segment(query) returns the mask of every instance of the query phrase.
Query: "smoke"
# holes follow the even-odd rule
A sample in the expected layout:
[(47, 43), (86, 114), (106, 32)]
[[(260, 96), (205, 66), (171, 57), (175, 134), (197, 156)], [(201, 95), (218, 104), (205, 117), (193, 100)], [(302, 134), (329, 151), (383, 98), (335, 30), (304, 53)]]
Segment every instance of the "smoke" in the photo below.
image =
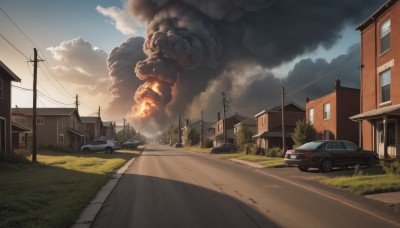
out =
[(111, 79), (112, 77), (112, 84), (109, 90), (113, 94), (113, 99), (109, 104), (108, 108), (105, 110), (105, 114), (110, 118), (118, 119), (130, 111), (132, 106), (135, 104), (134, 97), (135, 92), (139, 87), (142, 82), (139, 78), (135, 77), (134, 69), (136, 65), (136, 63), (146, 58), (142, 48), (144, 41), (144, 37), (132, 37), (111, 51), (107, 59), (107, 65)]
[[(257, 103), (256, 92), (262, 89), (249, 90), (250, 88), (259, 86), (263, 83), (267, 83), (266, 92), (275, 94), (279, 80), (272, 76), (269, 70), (321, 46), (330, 49), (340, 37), (340, 32), (345, 25), (359, 23), (378, 7), (378, 2), (371, 0), (363, 1), (359, 0), (349, 1), (345, 0), (329, 1), (308, 0), (297, 3), (290, 0), (227, 0), (213, 1), (191, 0), (129, 0), (128, 6), (134, 15), (147, 24), (146, 35), (143, 48), (147, 58), (138, 62), (135, 68), (136, 76), (144, 82), (135, 93), (136, 104), (130, 117), (137, 120), (151, 119), (160, 124), (176, 118), (177, 114), (193, 113), (193, 106), (210, 93), (209, 89), (215, 86), (215, 93), (222, 86), (231, 91), (232, 96), (240, 99), (231, 104), (231, 108), (242, 109), (239, 105), (245, 102), (236, 94), (251, 94), (246, 103), (260, 107), (266, 102)], [(299, 62), (298, 69), (304, 65), (330, 65), (323, 60), (313, 61)], [(208, 105), (218, 103), (218, 96), (208, 98)], [(259, 73), (249, 74), (246, 70), (253, 72), (256, 67), (263, 69)], [(289, 74), (286, 82), (298, 80)], [(240, 74), (250, 76), (240, 80)]]

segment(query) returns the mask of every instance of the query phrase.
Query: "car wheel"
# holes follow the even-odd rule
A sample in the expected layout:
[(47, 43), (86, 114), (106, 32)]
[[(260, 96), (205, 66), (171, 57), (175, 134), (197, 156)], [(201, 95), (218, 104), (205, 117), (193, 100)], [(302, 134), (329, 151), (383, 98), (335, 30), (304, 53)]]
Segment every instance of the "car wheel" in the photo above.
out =
[(325, 159), (323, 160), (321, 165), (320, 167), (320, 171), (325, 172), (330, 172), (332, 169), (332, 162), (331, 160), (327, 158), (328, 159)]
[(376, 160), (375, 156), (371, 156), (367, 159), (366, 163), (366, 167), (370, 167), (374, 166), (377, 162), (377, 158)]
[(91, 152), (89, 151), (91, 150), (87, 147), (83, 148), (83, 151), (87, 153)]
[(298, 165), (298, 169), (303, 172), (305, 172), (310, 168), (308, 166), (304, 165)]
[(108, 146), (105, 150), (105, 153), (112, 153), (113, 151), (113, 149), (109, 147)]

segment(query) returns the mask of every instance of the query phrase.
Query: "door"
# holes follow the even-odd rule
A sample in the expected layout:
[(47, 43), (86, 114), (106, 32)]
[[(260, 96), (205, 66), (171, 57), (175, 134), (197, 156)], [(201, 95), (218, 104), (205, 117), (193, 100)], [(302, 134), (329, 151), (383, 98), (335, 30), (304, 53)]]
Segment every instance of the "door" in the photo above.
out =
[(389, 156), (395, 156), (396, 154), (396, 127), (396, 123), (393, 121), (388, 121), (386, 129), (386, 139), (384, 137), (384, 126), (382, 122), (379, 123), (377, 129), (377, 148), (379, 156), (380, 157), (384, 157), (384, 153), (385, 147), (384, 149), (385, 141), (386, 140), (386, 142), (387, 152)]
[(341, 141), (333, 141), (326, 145), (326, 148), (328, 152), (329, 152), (334, 163), (334, 164), (339, 165), (345, 163), (348, 158), (349, 154), (349, 150), (348, 152), (345, 147)]

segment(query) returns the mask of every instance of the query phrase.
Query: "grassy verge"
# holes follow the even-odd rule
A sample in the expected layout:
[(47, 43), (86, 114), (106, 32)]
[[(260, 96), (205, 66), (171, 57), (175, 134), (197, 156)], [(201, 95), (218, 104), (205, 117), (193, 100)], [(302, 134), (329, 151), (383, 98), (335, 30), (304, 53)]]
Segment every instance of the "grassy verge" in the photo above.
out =
[[(272, 167), (276, 168), (279, 167), (284, 167), (285, 166), (283, 158), (269, 157), (257, 155), (246, 155), (242, 150), (241, 152), (225, 154), (218, 154), (217, 156), (224, 158), (229, 159), (233, 158), (256, 163), (263, 165), (267, 167)], [(192, 147), (185, 147), (185, 149), (201, 153), (209, 153), (210, 149), (205, 148), (201, 148), (194, 146)]]
[(68, 227), (73, 223), (87, 203), (91, 201), (100, 188), (107, 182), (116, 169), (120, 167), (127, 161), (138, 154), (139, 150), (128, 153), (122, 153), (104, 154), (104, 152), (87, 154), (81, 153), (72, 154), (54, 153), (46, 152), (38, 155), (36, 164), (26, 163), (11, 164), (9, 163), (0, 163), (0, 227)]

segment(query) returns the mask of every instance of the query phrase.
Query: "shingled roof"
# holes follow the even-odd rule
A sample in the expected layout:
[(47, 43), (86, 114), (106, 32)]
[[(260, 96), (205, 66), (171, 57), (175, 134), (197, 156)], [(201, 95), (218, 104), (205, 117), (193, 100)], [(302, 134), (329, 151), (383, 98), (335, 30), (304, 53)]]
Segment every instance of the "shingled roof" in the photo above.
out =
[[(37, 108), (37, 112), (36, 110), (37, 115), (46, 116), (50, 116), (67, 115), (71, 115), (74, 111), (78, 110), (75, 108)], [(17, 114), (31, 116), (29, 115), (33, 115), (33, 108), (20, 108), (16, 107), (18, 108), (12, 108), (12, 114)]]
[(0, 62), (0, 68), (4, 70), (11, 79), (13, 81), (19, 82), (22, 80), (12, 72), (1, 60)]

